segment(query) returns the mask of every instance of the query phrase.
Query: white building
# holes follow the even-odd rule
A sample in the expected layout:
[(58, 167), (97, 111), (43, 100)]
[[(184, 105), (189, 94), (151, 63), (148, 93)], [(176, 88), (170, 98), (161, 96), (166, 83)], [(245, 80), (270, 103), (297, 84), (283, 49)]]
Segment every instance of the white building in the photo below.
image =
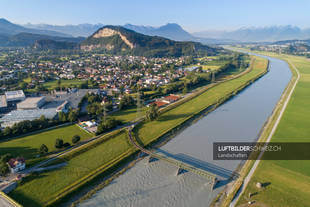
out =
[(15, 173), (25, 169), (26, 165), (25, 160), (24, 158), (13, 158), (9, 160), (8, 164), (10, 168), (11, 173)]

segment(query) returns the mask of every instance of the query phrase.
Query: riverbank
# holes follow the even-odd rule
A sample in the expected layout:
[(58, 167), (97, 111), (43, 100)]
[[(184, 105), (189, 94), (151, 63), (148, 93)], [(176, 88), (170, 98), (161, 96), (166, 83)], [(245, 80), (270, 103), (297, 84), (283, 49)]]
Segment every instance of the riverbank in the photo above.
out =
[[(111, 163), (117, 164), (120, 160), (115, 158), (123, 158), (136, 151), (131, 151), (133, 146), (128, 143), (128, 138), (121, 134), (87, 151), (82, 153), (77, 156), (69, 157), (67, 161), (68, 165), (61, 169), (41, 174), (26, 181), (16, 189), (16, 191), (12, 193), (12, 197), (25, 202), (25, 206), (37, 206), (51, 204), (60, 199), (69, 192), (67, 190), (64, 194), (63, 189), (68, 190), (67, 186), (70, 186), (70, 191), (75, 191), (82, 185), (90, 181), (86, 180), (80, 183), (80, 179), (89, 178), (93, 178), (94, 172), (100, 172), (96, 169), (101, 169), (100, 173), (104, 172)], [(219, 101), (221, 97), (229, 94), (243, 85), (248, 84), (258, 76), (266, 72), (267, 60), (260, 59), (254, 62), (254, 66), (252, 71), (236, 79), (222, 83), (208, 90), (204, 93), (179, 106), (164, 113), (159, 118), (159, 120), (153, 122), (150, 126), (160, 127), (159, 132), (163, 132), (168, 129), (162, 126), (167, 124), (168, 127), (179, 125), (181, 120), (185, 120), (187, 115), (188, 116), (203, 109)], [(181, 114), (185, 104), (188, 115)], [(176, 113), (177, 113), (183, 116), (170, 116)], [(176, 123), (172, 121), (176, 119)], [(95, 156), (97, 160), (93, 160)], [(187, 106), (189, 102), (190, 107)]]

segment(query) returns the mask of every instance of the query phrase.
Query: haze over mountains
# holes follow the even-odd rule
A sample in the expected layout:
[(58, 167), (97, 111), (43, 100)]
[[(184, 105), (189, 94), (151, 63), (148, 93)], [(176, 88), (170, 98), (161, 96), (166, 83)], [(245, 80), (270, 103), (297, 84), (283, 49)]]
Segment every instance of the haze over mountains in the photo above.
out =
[[(142, 34), (153, 36), (159, 36), (178, 41), (192, 41), (201, 42), (207, 44), (217, 44), (241, 42), (271, 42), (298, 39), (310, 39), (310, 29), (301, 29), (295, 26), (282, 26), (260, 27), (247, 27), (231, 31), (218, 31), (210, 30), (192, 33), (192, 34), (183, 29), (181, 26), (175, 23), (168, 23), (168, 24), (158, 27), (128, 24), (124, 25), (125, 28), (130, 29)], [(3, 18), (0, 21), (0, 46), (15, 46), (16, 40), (18, 43), (16, 46), (26, 45), (35, 39), (47, 39), (45, 35), (52, 36), (72, 38), (73, 37), (87, 37), (91, 35), (100, 28), (104, 26), (104, 24), (89, 24), (69, 25), (57, 26), (59, 25), (37, 24), (30, 24), (22, 25), (14, 24)], [(22, 42), (23, 36), (19, 33), (27, 33), (36, 34), (35, 38), (30, 38), (30, 35), (27, 35), (27, 39), (28, 43), (24, 44)], [(77, 40), (73, 38), (70, 42), (77, 42)], [(49, 39), (58, 40), (57, 38), (47, 38)], [(37, 35), (44, 35), (42, 38)], [(4, 45), (3, 45), (6, 41), (10, 41)], [(33, 40), (29, 41), (29, 38)]]
[(22, 26), (34, 29), (47, 30), (54, 31), (67, 34), (76, 37), (80, 37), (78, 36), (86, 37), (90, 36), (93, 33), (100, 28), (104, 26), (103, 24), (88, 24), (68, 25), (59, 25), (39, 24), (31, 24), (29, 23)]
[(51, 30), (37, 29), (33, 29), (24, 27), (20, 25), (14, 24), (3, 18), (0, 18), (0, 35), (15, 35), (21, 33), (28, 33), (37, 34), (54, 36), (67, 37), (71, 37), (71, 35)]
[[(245, 27), (231, 31), (217, 30), (208, 30), (194, 33), (190, 33), (185, 30), (179, 25), (175, 23), (168, 23), (168, 24), (158, 27), (138, 25), (129, 24), (125, 24), (124, 27), (146, 35), (156, 36), (160, 36), (174, 40), (183, 41), (199, 41), (205, 43), (215, 43), (238, 42), (269, 42), (286, 40), (295, 39), (310, 39), (310, 28), (306, 29), (302, 29), (298, 27), (290, 25), (282, 26), (258, 27)], [(51, 30), (55, 31), (69, 34), (73, 36), (82, 36), (86, 37), (90, 35), (98, 29), (104, 25), (102, 24), (91, 24), (69, 25), (61, 26), (45, 25), (34, 25), (28, 24), (24, 26), (30, 27), (34, 29), (38, 29)]]
[(301, 29), (295, 26), (288, 25), (286, 26), (282, 26), (260, 27), (246, 27), (242, 28), (232, 31), (205, 31), (193, 33), (194, 36), (197, 36), (207, 38), (226, 39), (230, 39), (235, 41), (248, 42), (270, 42), (287, 40), (296, 39), (301, 39), (301, 40), (310, 38), (310, 28), (306, 29)]

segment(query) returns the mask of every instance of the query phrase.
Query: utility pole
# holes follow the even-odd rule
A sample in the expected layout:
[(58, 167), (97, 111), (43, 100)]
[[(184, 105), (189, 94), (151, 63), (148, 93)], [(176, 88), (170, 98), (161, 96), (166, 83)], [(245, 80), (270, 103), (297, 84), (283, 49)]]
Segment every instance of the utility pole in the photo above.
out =
[(215, 72), (213, 70), (212, 75), (212, 77), (211, 82), (214, 83), (215, 81)]
[(136, 115), (138, 120), (141, 116), (142, 101), (140, 91), (138, 88), (137, 95), (137, 114)]
[(104, 117), (104, 123), (106, 123), (107, 112), (106, 111), (106, 102), (103, 106), (103, 110), (104, 114), (103, 113)]

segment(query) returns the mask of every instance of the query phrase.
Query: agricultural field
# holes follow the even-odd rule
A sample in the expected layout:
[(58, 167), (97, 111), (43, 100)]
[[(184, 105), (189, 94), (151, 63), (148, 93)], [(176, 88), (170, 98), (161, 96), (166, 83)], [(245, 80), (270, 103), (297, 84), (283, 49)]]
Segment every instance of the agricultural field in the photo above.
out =
[[(67, 87), (74, 86), (78, 87), (84, 83), (85, 83), (85, 81), (76, 79), (72, 79), (74, 80), (61, 80), (61, 86), (63, 87)], [(50, 81), (43, 84), (46, 88), (50, 90), (55, 88), (58, 87), (58, 81), (56, 80), (54, 81)]]
[[(132, 121), (136, 119), (138, 115), (137, 114), (137, 107), (134, 107), (126, 109), (119, 111), (115, 112), (110, 116), (125, 123)], [(147, 107), (143, 107), (142, 109), (141, 107), (141, 112), (140, 116), (145, 114), (146, 108)]]
[[(85, 150), (81, 150), (76, 154), (66, 156), (64, 159), (68, 164), (63, 168), (33, 176), (23, 181), (14, 191), (9, 194), (12, 198), (28, 207), (44, 206), (48, 202), (54, 199), (59, 193), (62, 194), (64, 189), (75, 184), (78, 180), (88, 176), (98, 168), (114, 163), (114, 160), (123, 158), (125, 154), (134, 152), (135, 148), (130, 144), (126, 133), (122, 132), (114, 136), (99, 144), (93, 145)], [(261, 74), (266, 70), (267, 60), (261, 58), (257, 58), (252, 71), (238, 78), (218, 85), (208, 90), (202, 94), (183, 104), (162, 114), (156, 121), (148, 122), (142, 125), (138, 130), (139, 136), (145, 145), (156, 139), (164, 132), (180, 124), (193, 114), (198, 112), (227, 94), (242, 85), (249, 80)], [(121, 112), (113, 116), (126, 120), (130, 120), (136, 116), (135, 109), (128, 109), (125, 114)], [(103, 137), (111, 136), (108, 134)]]
[(50, 153), (51, 152), (56, 151), (55, 144), (55, 139), (60, 138), (67, 142), (71, 143), (71, 140), (74, 135), (79, 135), (82, 140), (88, 139), (94, 135), (88, 133), (76, 125), (68, 125), (70, 126), (65, 126), (41, 132), (42, 133), (35, 133), (31, 135), (27, 136), (0, 142), (0, 156), (4, 154), (9, 153), (15, 157), (22, 156), (26, 159), (27, 165), (32, 164), (38, 161), (37, 155), (39, 154), (38, 150), (43, 143), (48, 147)]
[[(256, 193), (251, 199), (256, 201), (257, 205), (264, 206), (289, 206), (304, 207), (309, 206), (310, 200), (310, 160), (292, 160), (272, 161), (262, 160), (256, 170), (243, 195), (238, 203), (240, 207), (247, 202), (249, 193)], [(277, 55), (271, 54), (272, 56), (283, 59), (293, 64), (299, 71), (301, 76), (299, 81), (277, 128), (271, 140), (273, 142), (310, 142), (309, 133), (310, 135), (310, 110), (309, 106), (310, 102), (310, 96), (309, 92), (310, 88), (310, 60), (303, 57), (290, 56), (286, 55)], [(266, 187), (262, 189), (255, 188), (255, 184), (258, 182), (264, 183)]]

